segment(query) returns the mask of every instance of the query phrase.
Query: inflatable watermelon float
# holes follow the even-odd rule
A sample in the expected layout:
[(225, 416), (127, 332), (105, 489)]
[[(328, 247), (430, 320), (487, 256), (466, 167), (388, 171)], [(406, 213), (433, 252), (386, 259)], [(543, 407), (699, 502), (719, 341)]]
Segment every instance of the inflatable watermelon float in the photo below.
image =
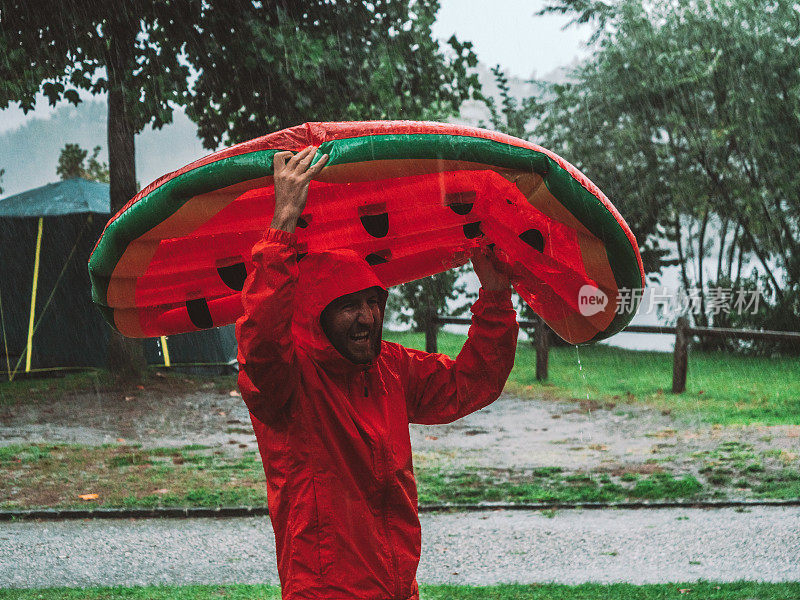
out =
[(109, 221), (89, 260), (93, 299), (111, 325), (128, 337), (147, 337), (176, 334), (230, 324), (243, 313), (239, 294), (252, 264), (249, 251), (271, 222), (274, 206), (272, 159), (275, 153), (318, 145), (317, 159), (327, 153), (330, 160), (310, 187), (307, 205), (296, 229), (300, 253), (348, 247), (361, 255), (387, 287), (424, 277), (465, 263), (476, 245), (493, 245), (511, 276), (514, 289), (561, 337), (571, 343), (585, 343), (609, 337), (626, 326), (636, 312), (636, 302), (619, 302), (624, 294), (635, 298), (645, 282), (638, 245), (627, 224), (604, 194), (578, 170), (556, 154), (527, 141), (481, 129), (439, 123), (398, 121), (386, 122), (306, 123), (215, 152), (149, 184)]

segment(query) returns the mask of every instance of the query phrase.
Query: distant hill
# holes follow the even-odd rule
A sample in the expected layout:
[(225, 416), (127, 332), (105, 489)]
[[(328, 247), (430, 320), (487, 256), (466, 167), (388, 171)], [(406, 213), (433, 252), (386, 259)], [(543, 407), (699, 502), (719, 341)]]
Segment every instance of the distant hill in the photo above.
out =
[[(56, 169), (59, 153), (66, 143), (76, 143), (89, 150), (98, 145), (102, 147), (101, 160), (107, 161), (107, 104), (101, 100), (84, 101), (77, 106), (60, 105), (49, 118), (34, 118), (17, 129), (0, 133), (0, 169), (5, 169), (2, 185), (5, 197), (58, 180)], [(136, 136), (137, 179), (143, 187), (160, 176), (209, 153), (196, 136), (196, 127), (182, 111), (176, 111), (173, 123), (160, 130), (147, 129)], [(478, 126), (482, 122), (488, 127), (489, 113), (485, 105), (476, 101), (469, 101), (463, 105), (459, 116), (450, 120), (461, 124)], [(521, 99), (536, 93), (537, 87), (524, 79), (510, 77), (509, 85), (514, 96)], [(487, 95), (497, 97), (498, 90), (489, 68), (481, 63), (478, 67), (478, 75)], [(565, 69), (560, 69), (541, 78), (550, 81), (563, 80)]]
[[(76, 106), (69, 105), (58, 107), (48, 119), (33, 119), (17, 129), (0, 134), (0, 167), (5, 169), (3, 180), (4, 196), (11, 195), (58, 180), (56, 169), (59, 153), (66, 143), (76, 143), (89, 150), (98, 145), (102, 147), (100, 159), (107, 162), (107, 103), (99, 100), (83, 102)], [(196, 126), (181, 112), (176, 112), (174, 122), (161, 130), (147, 129), (136, 137), (137, 178), (142, 187), (165, 173), (178, 168), (208, 153), (196, 136)]]
[[(452, 122), (467, 125), (489, 127), (490, 119), (490, 112), (484, 103), (472, 100), (464, 103), (458, 117), (451, 119)], [(530, 80), (516, 77), (508, 77), (508, 83), (511, 95), (520, 101), (526, 98), (540, 94), (540, 88)], [(499, 90), (489, 66), (479, 62), (477, 69), (478, 77), (485, 95), (492, 97), (499, 103)], [(569, 71), (574, 65), (569, 65), (550, 72), (538, 79), (544, 81), (555, 83), (565, 82)]]

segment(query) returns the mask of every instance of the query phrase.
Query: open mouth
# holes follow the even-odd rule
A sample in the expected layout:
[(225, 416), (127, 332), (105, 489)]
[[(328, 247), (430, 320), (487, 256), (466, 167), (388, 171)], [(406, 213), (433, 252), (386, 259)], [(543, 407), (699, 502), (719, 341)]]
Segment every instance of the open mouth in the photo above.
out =
[(362, 332), (360, 333), (354, 334), (350, 336), (350, 339), (356, 342), (361, 342), (368, 341), (370, 336), (368, 332)]

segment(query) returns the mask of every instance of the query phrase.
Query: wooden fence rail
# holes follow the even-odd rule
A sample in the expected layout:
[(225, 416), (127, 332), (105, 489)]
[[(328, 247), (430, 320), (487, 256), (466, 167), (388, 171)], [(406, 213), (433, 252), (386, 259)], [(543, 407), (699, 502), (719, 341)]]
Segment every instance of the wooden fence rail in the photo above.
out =
[[(623, 330), (624, 333), (668, 334), (675, 335), (673, 355), (673, 370), (672, 393), (685, 392), (688, 368), (688, 350), (693, 337), (718, 337), (732, 339), (790, 341), (800, 344), (800, 332), (787, 332), (722, 328), (690, 327), (687, 317), (680, 317), (675, 327), (632, 325)], [(550, 328), (538, 317), (533, 321), (523, 320), (518, 321), (521, 328), (534, 331), (533, 341), (536, 351), (536, 377), (540, 382), (548, 378), (548, 364)], [(426, 351), (437, 352), (437, 337), (439, 328), (446, 324), (469, 325), (472, 321), (467, 318), (445, 317), (434, 315), (427, 320), (426, 335)]]

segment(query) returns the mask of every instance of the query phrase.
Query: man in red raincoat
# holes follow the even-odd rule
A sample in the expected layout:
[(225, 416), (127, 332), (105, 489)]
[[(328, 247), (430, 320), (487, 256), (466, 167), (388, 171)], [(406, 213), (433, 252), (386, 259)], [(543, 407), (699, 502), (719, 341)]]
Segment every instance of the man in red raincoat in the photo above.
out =
[(355, 600), (417, 599), (415, 575), (420, 555), (421, 538), (408, 423), (448, 423), (490, 404), (499, 396), (513, 364), (518, 329), (508, 280), (482, 255), (476, 254), (472, 262), (483, 287), (475, 304), (468, 339), (457, 359), (410, 349), (381, 340), (386, 291), (365, 260), (348, 250), (309, 254), (299, 260), (293, 231), (306, 203), (309, 181), (325, 166), (327, 155), (311, 166), (317, 148), (310, 147), (298, 153), (281, 152), (274, 156), (275, 214), (269, 229), (252, 250), (254, 266), (243, 288), (244, 315), (236, 324), (240, 363), (239, 386), (250, 412), (266, 474), (269, 511), (276, 538), (278, 567), (284, 599)]

